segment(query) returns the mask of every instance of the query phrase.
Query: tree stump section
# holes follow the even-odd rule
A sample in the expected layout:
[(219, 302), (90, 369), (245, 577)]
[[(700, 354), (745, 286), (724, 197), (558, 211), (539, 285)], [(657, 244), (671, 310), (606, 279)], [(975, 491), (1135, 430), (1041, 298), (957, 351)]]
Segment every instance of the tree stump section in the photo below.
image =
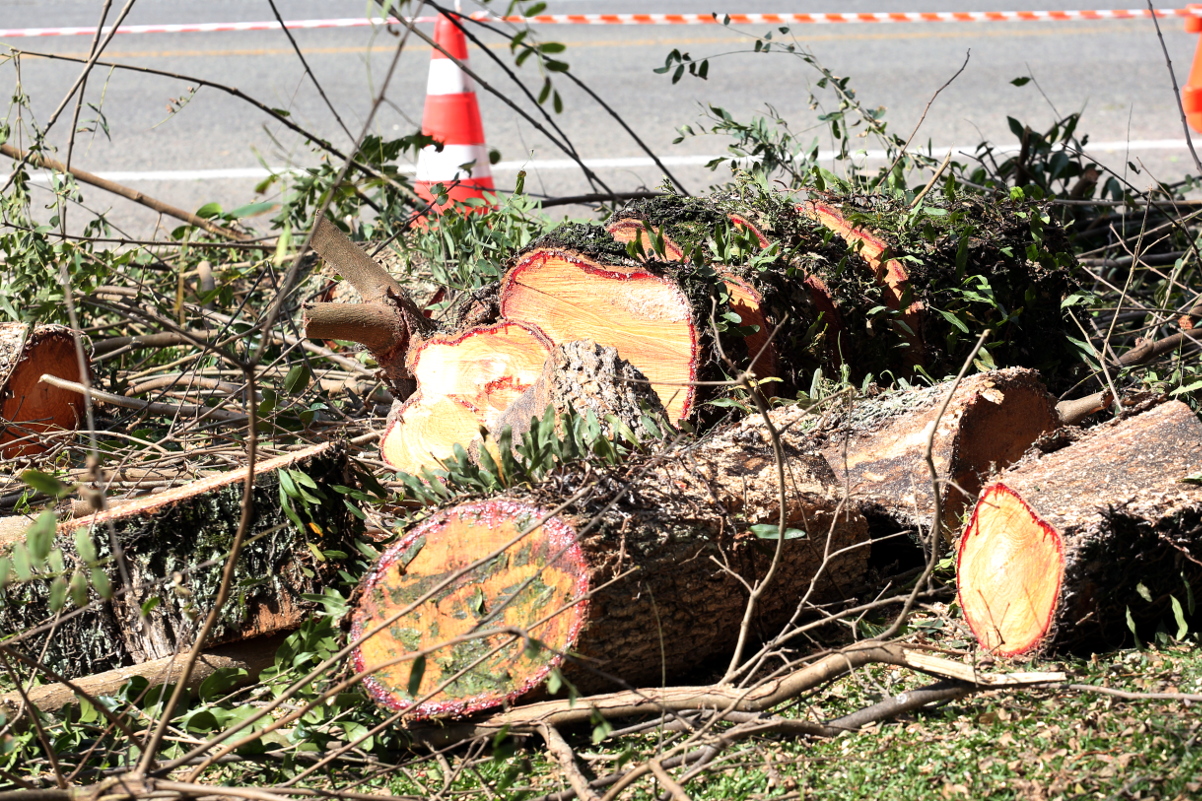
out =
[[(624, 248), (600, 228), (570, 223), (539, 239), (518, 255), (502, 281), (499, 294), (501, 316), (535, 327), (555, 345), (585, 339), (613, 348), (650, 380), (674, 424), (696, 414), (699, 398), (696, 382), (720, 377), (710, 317), (720, 320), (728, 309), (714, 299), (720, 281), (714, 273), (694, 266), (667, 262), (638, 262), (628, 257)], [(740, 338), (735, 355), (741, 358), (747, 351)]]
[[(833, 473), (822, 457), (803, 453), (786, 442), (785, 516), (789, 530), (784, 541), (757, 538), (750, 526), (776, 523), (779, 515), (777, 465), (761, 429), (739, 423), (706, 440), (606, 471), (593, 465), (567, 469), (535, 489), (443, 509), (409, 533), (384, 555), (363, 583), (353, 616), (353, 640), (376, 631), (355, 650), (354, 668), (373, 672), (364, 684), (379, 703), (417, 718), (464, 715), (493, 708), (536, 691), (555, 667), (583, 693), (615, 688), (617, 681), (658, 684), (686, 673), (705, 659), (729, 651), (737, 640), (748, 597), (743, 583), (764, 579), (779, 541), (779, 565), (757, 609), (754, 634), (775, 633), (802, 605), (847, 600), (847, 587), (860, 585), (868, 561), (865, 519), (840, 501)], [(424, 654), (424, 669), (415, 672), (414, 660)]]
[[(739, 214), (721, 209), (706, 200), (667, 195), (656, 198), (632, 202), (616, 212), (605, 227), (617, 242), (625, 244), (635, 242), (644, 254), (651, 254), (670, 261), (705, 263), (704, 253), (699, 259), (693, 257), (716, 237), (730, 243), (738, 234), (751, 237), (759, 249), (768, 248), (769, 242), (758, 229)], [(762, 293), (751, 283), (730, 270), (715, 265), (729, 297), (730, 310), (740, 317), (739, 325), (753, 329), (746, 334), (746, 349), (751, 361), (747, 367), (759, 378), (777, 377), (777, 350), (772, 341), (773, 322), (769, 318)]]
[(864, 503), (869, 520), (886, 522), (885, 527), (930, 530), (933, 510), (932, 479), (925, 455), (928, 440), (934, 431), (932, 458), (940, 480), (942, 523), (950, 537), (959, 532), (962, 513), (974, 502), (985, 479), (993, 473), (1016, 462), (1038, 438), (1060, 427), (1053, 397), (1049, 395), (1035, 370), (1013, 368), (968, 376), (957, 387), (943, 416), (936, 419), (953, 382), (946, 382), (927, 388), (898, 391), (854, 402), (847, 411), (839, 411), (811, 435), (811, 445), (823, 453), (856, 501)]
[[(59, 620), (50, 610), (50, 580), (36, 579), (10, 584), (0, 591), (0, 631), (20, 634), (39, 627), (44, 630), (21, 639), (20, 648), (68, 679), (173, 655), (190, 647), (192, 635), (211, 609), (228, 553), (239, 525), (245, 468), (193, 482), (87, 517), (60, 523), (53, 546), (62, 550), (65, 572), (80, 571), (94, 588), (102, 581), (112, 587), (112, 601), (102, 601), (94, 589), (89, 592), (89, 605)], [(213, 645), (294, 629), (313, 606), (300, 596), (320, 592), (340, 565), (337, 555), (317, 557), (317, 552), (352, 553), (354, 536), (360, 527), (339, 496), (327, 489), (320, 505), (293, 505), (307, 528), (302, 532), (290, 523), (281, 503), (280, 471), (289, 470), (288, 481), (296, 482), (302, 474), (319, 487), (349, 483), (345, 448), (327, 443), (255, 465), (254, 513), (234, 576), (235, 586), (207, 643)], [(111, 552), (112, 537), (121, 546), (130, 584), (126, 584)], [(92, 552), (91, 559), (76, 546), (81, 539)]]
[(74, 430), (84, 413), (84, 401), (82, 395), (39, 382), (44, 373), (77, 383), (82, 379), (72, 331), (62, 326), (50, 325), (33, 328), (23, 323), (0, 323), (0, 460), (33, 456), (45, 451), (49, 446), (43, 435), (53, 431)]
[(419, 476), (424, 468), (435, 469), (453, 454), (456, 443), (466, 447), (478, 437), (482, 426), (493, 430), (500, 416), (541, 376), (551, 346), (541, 333), (521, 323), (505, 322), (474, 328), (460, 334), (432, 336), (410, 351), (409, 373), (414, 376), (418, 390), (402, 404), (393, 405), (380, 446), (382, 459), (392, 467)]
[(958, 551), (958, 594), (965, 616), (981, 648), (1005, 657), (1052, 649), (1069, 649), (1118, 644), (1129, 639), (1132, 625), (1172, 622), (1171, 598), (1183, 599), (1202, 585), (1202, 489), (1181, 479), (1202, 472), (1202, 424), (1185, 404), (1173, 401), (1120, 422), (1101, 426), (1067, 447), (1015, 467), (983, 490)]

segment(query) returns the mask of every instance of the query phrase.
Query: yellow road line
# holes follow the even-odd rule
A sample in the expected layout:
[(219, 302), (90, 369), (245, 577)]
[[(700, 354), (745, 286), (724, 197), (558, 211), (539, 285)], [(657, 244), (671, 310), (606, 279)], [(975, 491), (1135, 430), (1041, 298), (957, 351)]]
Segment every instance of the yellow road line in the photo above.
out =
[[(1058, 22), (1053, 25), (1031, 28), (1004, 30), (977, 27), (979, 23), (966, 23), (954, 30), (910, 30), (875, 33), (858, 33), (803, 35), (796, 38), (803, 44), (818, 42), (947, 39), (1016, 38), (1020, 37), (1147, 33), (1146, 27), (1111, 21), (1103, 25), (1079, 25), (1071, 23)], [(140, 51), (106, 51), (104, 58), (117, 59), (189, 58), (196, 57), (244, 57), (294, 55), (291, 47), (270, 48)], [(750, 40), (733, 34), (724, 37), (652, 38), (611, 40), (558, 40), (569, 46), (569, 56), (572, 48), (622, 48), (708, 44), (729, 44)], [(392, 52), (395, 48), (391, 45), (376, 46), (300, 47), (304, 55), (362, 54), (366, 52)], [(408, 46), (409, 51), (429, 52), (431, 48), (423, 44)], [(88, 58), (87, 51), (60, 53), (68, 57)], [(489, 44), (489, 49), (508, 50), (508, 43)], [(1039, 23), (1016, 23), (1020, 25), (1034, 25)]]

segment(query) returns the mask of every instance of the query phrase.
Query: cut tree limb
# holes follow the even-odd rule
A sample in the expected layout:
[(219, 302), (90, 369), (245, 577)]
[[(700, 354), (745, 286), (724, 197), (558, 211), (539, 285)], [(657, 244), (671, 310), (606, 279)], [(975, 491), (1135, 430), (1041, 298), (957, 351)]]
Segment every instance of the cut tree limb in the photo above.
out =
[(369, 349), (390, 385), (390, 389), (399, 403), (417, 391), (417, 383), (408, 368), (410, 351), (435, 329), (431, 322), (389, 273), (331, 222), (323, 217), (318, 221), (311, 243), (318, 254), (358, 291), (365, 303), (315, 303), (306, 308), (306, 337), (320, 339), (341, 339), (362, 343)]
[(41, 375), (48, 373), (76, 383), (82, 378), (72, 330), (52, 325), (33, 328), (23, 323), (0, 323), (0, 460), (40, 454), (47, 447), (39, 435), (52, 430), (75, 429), (83, 415), (83, 399), (75, 393), (40, 382)]
[[(256, 682), (261, 671), (274, 664), (275, 652), (285, 637), (280, 634), (217, 647), (201, 653), (189, 675), (188, 688), (196, 691), (207, 678), (222, 670), (241, 671), (245, 674), (233, 676), (231, 686), (246, 686)], [(72, 684), (92, 697), (115, 695), (134, 677), (146, 678), (149, 688), (175, 683), (182, 673), (184, 657), (178, 654), (71, 680)], [(82, 700), (71, 688), (59, 683), (49, 683), (28, 689), (27, 695), (31, 704), (41, 711), (55, 713)], [(10, 692), (0, 696), (0, 709), (10, 715), (20, 708), (22, 700), (18, 693)]]
[[(206, 478), (117, 506), (114, 510), (61, 523), (54, 546), (62, 550), (66, 571), (84, 574), (92, 586), (111, 585), (112, 601), (102, 601), (93, 589), (88, 606), (56, 615), (50, 611), (51, 578), (12, 583), (0, 591), (0, 630), (16, 635), (22, 648), (68, 679), (164, 657), (187, 648), (196, 621), (206, 615), (219, 583), (227, 548), (237, 532), (245, 469)], [(294, 483), (302, 474), (319, 487), (348, 483), (345, 448), (331, 443), (265, 461), (255, 466), (254, 517), (235, 573), (239, 602), (226, 605), (209, 643), (232, 642), (297, 627), (311, 605), (300, 596), (319, 591), (338, 565), (337, 559), (317, 556), (324, 551), (352, 552), (357, 524), (338, 495), (329, 490), (308, 492), (323, 495), (320, 504), (295, 509), (308, 528), (301, 532), (290, 523), (281, 503), (280, 471), (288, 470)], [(113, 540), (121, 546), (123, 571), (119, 569), (112, 548)], [(27, 547), (18, 541), (12, 551)], [(92, 555), (80, 551), (81, 541)], [(132, 583), (123, 583), (122, 571)]]
[[(603, 474), (585, 465), (563, 471), (539, 487), (444, 509), (410, 532), (384, 555), (364, 582), (354, 616), (353, 638), (383, 626), (356, 650), (356, 668), (374, 671), (365, 684), (380, 703), (422, 717), (466, 714), (494, 707), (537, 689), (556, 666), (583, 692), (614, 686), (612, 676), (634, 683), (673, 678), (735, 645), (747, 598), (746, 586), (765, 577), (776, 549), (775, 528), (781, 512), (774, 449), (759, 428), (735, 424), (697, 444), (683, 446)], [(868, 560), (867, 532), (863, 518), (840, 500), (832, 471), (821, 457), (802, 453), (790, 438), (782, 443), (786, 454), (785, 519), (788, 526), (773, 584), (757, 605), (756, 629), (775, 634), (803, 602), (844, 601), (847, 587), (859, 585)], [(414, 657), (426, 654), (418, 693), (408, 694)], [(593, 489), (565, 505), (562, 499), (584, 486)]]
[(959, 545), (957, 579), (960, 604), (981, 648), (1008, 657), (1048, 648), (1071, 648), (1120, 643), (1130, 638), (1130, 626), (1168, 619), (1173, 597), (1183, 598), (1202, 586), (1202, 488), (1181, 480), (1202, 472), (1202, 425), (1187, 405), (1174, 400), (1130, 418), (1100, 426), (1075, 443), (1005, 472), (984, 490)]

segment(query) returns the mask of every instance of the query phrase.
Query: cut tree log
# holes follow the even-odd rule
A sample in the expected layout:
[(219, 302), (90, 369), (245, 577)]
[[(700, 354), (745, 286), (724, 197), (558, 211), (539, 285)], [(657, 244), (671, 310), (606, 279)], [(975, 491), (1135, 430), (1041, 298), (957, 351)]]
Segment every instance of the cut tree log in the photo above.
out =
[(62, 326), (50, 325), (33, 328), (23, 323), (0, 323), (0, 460), (31, 456), (44, 452), (49, 445), (42, 436), (48, 432), (75, 429), (84, 413), (84, 401), (78, 394), (39, 382), (41, 375), (46, 374), (77, 382), (81, 380), (80, 369), (72, 331)]
[(1044, 650), (1112, 646), (1128, 640), (1133, 626), (1171, 621), (1171, 598), (1183, 599), (1202, 588), (1202, 487), (1181, 480), (1202, 473), (1202, 425), (1187, 405), (1173, 400), (1134, 417), (1098, 427), (1073, 444), (1013, 468), (984, 490), (959, 545), (957, 578), (959, 599), (966, 619), (982, 648), (1006, 657)]
[[(773, 634), (803, 606), (847, 600), (849, 587), (860, 586), (869, 557), (865, 519), (840, 501), (834, 476), (823, 457), (801, 452), (785, 437), (785, 540), (774, 537), (780, 512), (776, 459), (761, 429), (740, 423), (698, 443), (647, 456), (607, 473), (587, 464), (565, 469), (538, 488), (445, 508), (408, 533), (384, 555), (364, 581), (353, 616), (352, 640), (371, 634), (354, 652), (355, 670), (372, 672), (365, 684), (377, 702), (417, 717), (462, 715), (493, 708), (535, 691), (556, 668), (583, 693), (615, 687), (616, 683), (673, 680), (737, 643), (747, 601), (745, 583), (765, 580), (779, 542), (781, 559), (756, 609), (753, 634)], [(408, 693), (411, 678), (420, 680), (415, 694)], [(424, 673), (412, 661), (424, 654)]]
[(478, 327), (457, 335), (431, 336), (410, 351), (409, 371), (420, 389), (403, 403), (393, 405), (380, 445), (382, 459), (392, 467), (416, 475), (453, 455), (456, 443), (466, 447), (479, 436), (481, 427), (493, 428), (502, 414), (541, 376), (551, 346), (543, 335), (530, 327), (511, 321)]
[(924, 454), (933, 431), (932, 460), (940, 479), (942, 523), (948, 538), (959, 533), (961, 515), (975, 501), (982, 484), (991, 474), (1016, 462), (1040, 437), (1060, 427), (1053, 396), (1049, 395), (1035, 370), (1012, 368), (969, 376), (959, 383), (943, 416), (936, 419), (954, 383), (945, 382), (926, 388), (901, 390), (851, 402), (849, 408), (838, 410), (811, 434), (810, 445), (825, 456), (870, 520), (894, 528), (930, 530), (934, 502), (931, 473)]
[[(995, 330), (987, 351), (998, 366), (1030, 366), (1055, 379), (1057, 389), (1070, 387), (1078, 371), (1065, 367), (1080, 364), (1069, 337), (1077, 335), (1060, 302), (1076, 286), (1071, 271), (1076, 264), (1065, 234), (1039, 204), (1024, 199), (975, 197), (927, 198), (915, 211), (901, 198), (884, 195), (836, 195), (811, 191), (811, 198), (795, 209), (805, 224), (773, 211), (781, 231), (759, 223), (766, 236), (778, 239), (794, 250), (819, 252), (824, 255), (805, 269), (820, 276), (834, 297), (849, 331), (842, 353), (854, 376), (923, 370), (936, 378), (957, 372), (982, 329)], [(843, 256), (830, 245), (843, 245)]]
[[(729, 307), (716, 301), (720, 278), (710, 269), (673, 262), (635, 261), (603, 228), (569, 223), (536, 241), (518, 255), (500, 283), (499, 302), (501, 316), (535, 327), (554, 345), (585, 339), (613, 348), (650, 380), (674, 424), (695, 415), (702, 399), (697, 382), (721, 378), (711, 319), (722, 320)], [(746, 346), (741, 337), (732, 337), (722, 345), (740, 363), (745, 362)]]
[[(57, 614), (50, 611), (51, 578), (10, 583), (0, 591), (0, 633), (19, 636), (19, 648), (68, 679), (173, 655), (189, 647), (194, 631), (210, 610), (238, 526), (246, 469), (199, 480), (58, 526), (54, 547), (62, 550), (63, 572), (87, 575), (93, 588), (107, 583), (112, 589), (112, 601), (102, 601), (94, 588), (87, 606)], [(336, 492), (323, 490), (320, 504), (293, 507), (307, 527), (302, 531), (291, 524), (281, 502), (280, 477), (287, 470), (286, 487), (301, 481), (309, 494), (317, 495), (313, 487), (351, 484), (344, 445), (329, 443), (260, 462), (255, 467), (254, 511), (234, 576), (235, 588), (207, 642), (212, 646), (296, 628), (313, 605), (301, 595), (318, 592), (339, 567), (341, 554), (351, 553), (359, 525)], [(121, 566), (113, 555), (114, 541), (122, 548)], [(12, 545), (14, 563), (25, 542)]]

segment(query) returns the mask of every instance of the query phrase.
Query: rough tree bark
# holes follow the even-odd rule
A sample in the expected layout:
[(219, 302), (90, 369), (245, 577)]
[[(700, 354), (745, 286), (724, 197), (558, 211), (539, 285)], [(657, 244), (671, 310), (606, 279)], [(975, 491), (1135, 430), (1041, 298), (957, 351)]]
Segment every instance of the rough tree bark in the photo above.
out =
[(924, 454), (933, 430), (932, 459), (940, 479), (942, 523), (950, 536), (958, 535), (962, 513), (974, 502), (985, 478), (1016, 461), (1042, 436), (1060, 427), (1053, 396), (1049, 395), (1035, 370), (1013, 368), (968, 376), (959, 384), (942, 418), (935, 420), (953, 382), (944, 382), (931, 387), (888, 392), (875, 397), (857, 399), (836, 410), (813, 430), (808, 443), (827, 458), (853, 499), (863, 503), (869, 519), (894, 527), (931, 529), (933, 501), (931, 473)]
[(981, 647), (999, 655), (1012, 656), (1048, 648), (1073, 648), (1117, 644), (1129, 638), (1131, 624), (1164, 622), (1174, 596), (1181, 600), (1202, 586), (1202, 487), (1182, 480), (1202, 471), (1202, 424), (1186, 404), (1172, 401), (1130, 418), (1098, 427), (1063, 449), (1027, 461), (1005, 473), (983, 491), (959, 546), (957, 580), (961, 607)]
[[(209, 612), (239, 520), (245, 469), (203, 479), (102, 512), (60, 523), (54, 545), (63, 551), (64, 570), (87, 574), (93, 587), (102, 581), (112, 586), (112, 601), (102, 601), (93, 588), (86, 607), (51, 613), (49, 578), (12, 583), (0, 590), (0, 631), (21, 635), (18, 647), (68, 679), (168, 656), (188, 647), (196, 624)], [(358, 525), (341, 498), (330, 490), (321, 504), (298, 511), (308, 528), (300, 532), (289, 521), (281, 505), (279, 470), (302, 471), (319, 486), (350, 483), (344, 446), (329, 443), (261, 462), (255, 467), (254, 514), (235, 574), (236, 588), (210, 638), (209, 644), (232, 642), (297, 627), (311, 606), (300, 595), (319, 591), (338, 566), (338, 559), (315, 555), (324, 551), (351, 553)], [(85, 539), (96, 556), (89, 564), (80, 553), (76, 540)], [(122, 548), (121, 566), (113, 554), (114, 541)]]
[[(384, 556), (363, 583), (354, 615), (353, 638), (383, 627), (356, 650), (355, 667), (374, 671), (365, 684), (380, 703), (422, 717), (465, 714), (498, 706), (538, 688), (556, 666), (584, 693), (615, 687), (612, 677), (632, 683), (659, 682), (696, 668), (702, 659), (730, 649), (737, 639), (747, 600), (746, 583), (765, 579), (779, 540), (757, 538), (749, 527), (776, 524), (780, 514), (776, 459), (762, 428), (745, 424), (734, 425), (707, 439), (609, 469), (587, 464), (559, 471), (541, 486), (444, 509), (410, 532)], [(850, 586), (859, 586), (869, 556), (865, 520), (839, 498), (833, 473), (822, 457), (800, 451), (794, 438), (784, 436), (786, 534), (772, 582), (757, 608), (756, 631), (775, 633), (802, 603), (844, 601)], [(414, 655), (427, 653), (416, 695), (408, 694)]]
[(48, 446), (41, 436), (50, 431), (76, 428), (83, 415), (83, 398), (77, 394), (39, 382), (41, 375), (48, 374), (78, 383), (81, 378), (72, 330), (60, 326), (50, 325), (33, 328), (23, 323), (0, 323), (0, 459), (10, 459), (42, 453)]

